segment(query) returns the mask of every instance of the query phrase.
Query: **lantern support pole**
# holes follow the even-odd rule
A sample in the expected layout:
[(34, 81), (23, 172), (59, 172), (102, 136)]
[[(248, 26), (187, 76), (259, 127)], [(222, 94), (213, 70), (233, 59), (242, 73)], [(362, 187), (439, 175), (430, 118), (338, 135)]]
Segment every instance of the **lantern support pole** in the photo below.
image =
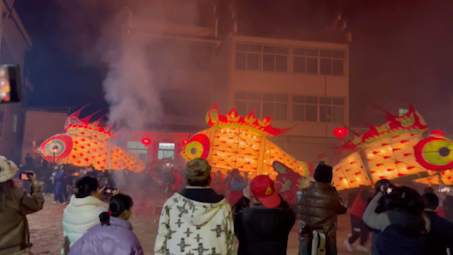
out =
[(360, 148), (359, 154), (362, 161), (362, 163), (366, 172), (368, 178), (370, 182), (370, 183), (375, 181), (372, 178), (371, 171), (368, 162), (367, 154), (366, 154), (365, 150), (361, 149)]

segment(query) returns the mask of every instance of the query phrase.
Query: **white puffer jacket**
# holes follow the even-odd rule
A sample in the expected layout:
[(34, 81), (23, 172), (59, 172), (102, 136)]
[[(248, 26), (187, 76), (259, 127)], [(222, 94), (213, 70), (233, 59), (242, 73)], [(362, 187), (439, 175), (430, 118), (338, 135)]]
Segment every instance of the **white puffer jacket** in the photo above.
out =
[(64, 232), (65, 244), (63, 254), (67, 254), (69, 246), (71, 246), (90, 228), (100, 223), (99, 216), (102, 212), (108, 212), (108, 205), (102, 201), (97, 198), (90, 196), (83, 198), (77, 198), (73, 195), (71, 199), (69, 204), (64, 211), (63, 218), (63, 228)]

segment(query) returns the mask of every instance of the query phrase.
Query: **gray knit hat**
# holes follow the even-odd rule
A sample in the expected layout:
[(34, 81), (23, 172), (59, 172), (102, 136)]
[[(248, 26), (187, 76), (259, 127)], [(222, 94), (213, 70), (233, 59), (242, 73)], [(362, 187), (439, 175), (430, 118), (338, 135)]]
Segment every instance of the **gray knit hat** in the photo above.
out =
[(204, 181), (210, 178), (211, 171), (211, 167), (208, 162), (204, 159), (200, 158), (196, 158), (191, 161), (187, 162), (185, 167), (186, 171), (186, 176), (188, 180), (195, 181)]

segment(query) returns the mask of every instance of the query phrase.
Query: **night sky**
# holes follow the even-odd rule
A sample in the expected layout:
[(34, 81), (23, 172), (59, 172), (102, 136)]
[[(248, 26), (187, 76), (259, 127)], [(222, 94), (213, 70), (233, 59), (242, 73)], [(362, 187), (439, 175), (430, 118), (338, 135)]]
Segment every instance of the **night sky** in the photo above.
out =
[[(340, 9), (347, 21), (352, 34), (352, 42), (350, 46), (350, 88), (351, 126), (354, 120), (366, 119), (366, 112), (362, 110), (370, 102), (385, 108), (400, 107), (404, 96), (420, 111), (431, 127), (453, 133), (451, 107), (448, 95), (453, 91), (453, 32), (453, 1), (443, 0), (430, 1), (422, 0), (402, 0), (398, 1), (378, 0), (373, 1), (355, 0), (346, 1), (336, 0), (320, 0), (306, 1), (243, 0), (243, 7), (251, 10), (249, 19), (255, 22), (243, 22), (257, 29), (284, 27), (297, 27), (317, 24), (321, 27), (329, 22)], [(26, 58), (26, 64), (30, 70), (29, 78), (34, 87), (34, 93), (28, 96), (28, 106), (53, 106), (78, 108), (90, 102), (92, 110), (109, 109), (102, 92), (102, 82), (105, 71), (102, 65), (87, 62), (82, 53), (94, 44), (102, 26), (114, 9), (104, 10), (96, 9), (90, 14), (75, 8), (70, 13), (66, 7), (60, 4), (64, 1), (24, 0), (16, 0), (15, 6), (33, 42), (33, 47)]]

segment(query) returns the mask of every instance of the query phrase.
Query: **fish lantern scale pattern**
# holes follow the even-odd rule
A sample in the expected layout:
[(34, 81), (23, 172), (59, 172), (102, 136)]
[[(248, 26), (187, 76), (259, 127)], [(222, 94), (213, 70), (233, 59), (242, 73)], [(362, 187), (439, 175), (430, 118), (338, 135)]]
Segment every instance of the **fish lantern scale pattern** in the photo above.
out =
[(276, 161), (285, 162), (287, 165), (303, 176), (308, 176), (308, 164), (298, 161), (267, 139), (270, 136), (277, 136), (285, 133), (291, 129), (278, 129), (271, 126), (270, 117), (265, 118), (261, 120), (257, 120), (253, 111), (244, 117), (239, 116), (235, 109), (231, 111), (226, 115), (221, 115), (217, 105), (213, 105), (209, 110), (206, 117), (206, 122), (211, 128), (200, 132), (190, 139), (184, 147), (181, 154), (187, 160), (192, 160), (193, 158), (200, 157), (207, 159), (210, 163), (214, 171), (218, 171), (225, 173), (230, 170), (236, 168), (243, 172), (248, 172), (252, 178), (257, 175), (266, 174), (275, 179), (278, 173), (274, 171), (272, 164)]
[(415, 156), (414, 147), (423, 139), (423, 135), (428, 129), (426, 122), (414, 108), (410, 107), (409, 111), (405, 115), (399, 116), (394, 116), (387, 113), (387, 122), (380, 126), (370, 126), (369, 132), (355, 137), (344, 145), (345, 148), (356, 150), (351, 154), (337, 164), (334, 168), (334, 184), (338, 190), (354, 188), (371, 185), (381, 179), (388, 179), (390, 180), (426, 171), (417, 161)]
[[(83, 108), (69, 115), (64, 127), (67, 134), (58, 134), (48, 139), (40, 146), (35, 150), (46, 160), (50, 162), (55, 162), (63, 164), (69, 164), (82, 167), (92, 166), (97, 170), (103, 170), (107, 169), (114, 170), (121, 170), (126, 169), (137, 172), (142, 172), (145, 168), (145, 163), (132, 154), (115, 145), (111, 142), (112, 138), (111, 126), (103, 127), (99, 127), (100, 120), (90, 123), (93, 114), (82, 119), (78, 118)], [(53, 151), (48, 149), (64, 144), (61, 148), (62, 152), (58, 149), (54, 159)]]
[[(401, 116), (393, 116), (387, 112), (387, 122), (380, 126), (371, 126), (369, 132), (355, 137), (344, 145), (344, 149), (352, 149), (356, 151), (337, 164), (334, 168), (334, 184), (338, 190), (354, 188), (371, 185), (382, 178), (392, 180), (405, 177), (413, 178), (417, 182), (425, 184), (439, 184), (438, 179), (431, 176), (438, 174), (446, 184), (452, 184), (453, 152), (453, 141), (446, 138), (436, 132), (429, 133), (427, 124), (422, 117), (411, 105), (409, 111)], [(431, 177), (419, 178), (420, 173), (427, 173)]]

